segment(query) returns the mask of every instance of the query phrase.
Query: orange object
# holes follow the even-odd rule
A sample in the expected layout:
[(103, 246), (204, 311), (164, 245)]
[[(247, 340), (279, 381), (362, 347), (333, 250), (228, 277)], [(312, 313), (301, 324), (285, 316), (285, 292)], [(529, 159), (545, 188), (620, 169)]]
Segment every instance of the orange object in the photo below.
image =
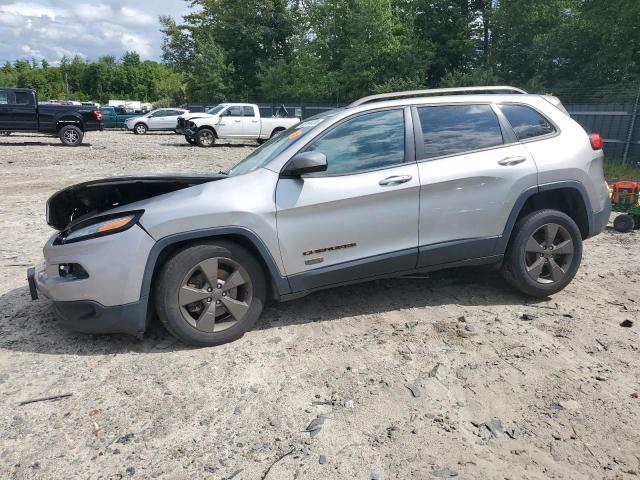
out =
[(625, 206), (637, 205), (640, 197), (640, 183), (633, 181), (618, 181), (613, 184), (611, 201), (615, 204)]

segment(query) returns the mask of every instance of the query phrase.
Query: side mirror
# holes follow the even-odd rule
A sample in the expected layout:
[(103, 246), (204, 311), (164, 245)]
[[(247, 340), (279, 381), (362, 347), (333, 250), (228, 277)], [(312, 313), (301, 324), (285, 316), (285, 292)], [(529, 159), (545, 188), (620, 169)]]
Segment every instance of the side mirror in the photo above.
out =
[(281, 177), (297, 178), (305, 174), (326, 171), (327, 169), (327, 160), (325, 154), (318, 152), (310, 151), (297, 154), (290, 160), (281, 173)]

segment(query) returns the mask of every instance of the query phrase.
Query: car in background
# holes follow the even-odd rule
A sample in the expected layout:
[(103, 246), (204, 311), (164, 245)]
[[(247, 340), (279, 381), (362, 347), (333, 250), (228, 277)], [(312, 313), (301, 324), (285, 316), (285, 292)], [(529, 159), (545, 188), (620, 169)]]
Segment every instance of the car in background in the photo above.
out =
[(140, 113), (133, 112), (121, 107), (104, 106), (101, 108), (103, 123), (104, 128), (125, 128), (125, 122), (127, 119), (140, 116)]
[(173, 108), (160, 108), (152, 111), (144, 115), (128, 118), (125, 122), (125, 127), (128, 131), (132, 131), (136, 134), (145, 134), (149, 131), (174, 131), (177, 126), (177, 121), (178, 117), (189, 113), (187, 109)]
[(81, 145), (86, 132), (102, 129), (102, 114), (97, 108), (78, 105), (67, 105), (38, 103), (36, 90), (21, 88), (0, 88), (0, 132), (3, 136), (15, 132), (41, 133), (58, 136), (65, 146), (76, 146)]
[(254, 104), (230, 103), (224, 103), (214, 107), (205, 113), (191, 113), (179, 117), (176, 133), (185, 135), (187, 142), (191, 144), (196, 144), (201, 147), (210, 147), (214, 145), (217, 139), (242, 139), (257, 140), (260, 144), (281, 132), (299, 123), (301, 119), (281, 117), (265, 118), (261, 116), (258, 106)]

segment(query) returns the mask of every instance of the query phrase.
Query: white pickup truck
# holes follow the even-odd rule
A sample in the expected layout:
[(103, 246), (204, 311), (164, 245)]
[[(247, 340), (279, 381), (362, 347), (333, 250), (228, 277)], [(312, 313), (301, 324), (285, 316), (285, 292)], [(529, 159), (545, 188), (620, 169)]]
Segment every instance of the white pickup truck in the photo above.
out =
[(252, 139), (262, 143), (278, 133), (300, 122), (300, 118), (289, 118), (283, 117), (261, 118), (258, 106), (253, 104), (231, 103), (222, 103), (212, 108), (205, 113), (189, 113), (178, 117), (175, 133), (184, 135), (188, 143), (202, 147), (209, 147), (214, 145), (217, 139)]

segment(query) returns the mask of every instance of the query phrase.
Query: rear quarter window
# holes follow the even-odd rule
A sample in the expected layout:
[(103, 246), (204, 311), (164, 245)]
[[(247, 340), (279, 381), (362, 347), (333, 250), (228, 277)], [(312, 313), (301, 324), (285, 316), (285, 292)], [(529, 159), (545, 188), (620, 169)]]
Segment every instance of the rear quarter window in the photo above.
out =
[(507, 105), (499, 105), (499, 107), (511, 125), (518, 139), (523, 140), (552, 134), (556, 131), (554, 127), (548, 120), (535, 110), (525, 105)]

